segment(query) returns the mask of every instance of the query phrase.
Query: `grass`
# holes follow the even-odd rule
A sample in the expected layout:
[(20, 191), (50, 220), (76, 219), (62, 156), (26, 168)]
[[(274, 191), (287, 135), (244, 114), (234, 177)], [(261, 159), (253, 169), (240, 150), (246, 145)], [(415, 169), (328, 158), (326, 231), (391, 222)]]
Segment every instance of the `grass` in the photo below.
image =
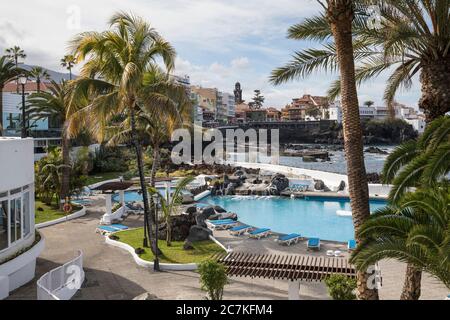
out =
[[(183, 246), (184, 242), (172, 242), (172, 247), (167, 247), (166, 242), (167, 241), (159, 240), (158, 245), (163, 254), (160, 258), (160, 262), (165, 263), (185, 264), (188, 263), (199, 263), (208, 259), (214, 254), (223, 252), (222, 248), (212, 241), (202, 241), (193, 243), (194, 250), (183, 250)], [(154, 261), (154, 256), (149, 248), (142, 248), (143, 234), (143, 228), (135, 229), (113, 234), (118, 237), (118, 241), (125, 243), (136, 249), (141, 247), (145, 252), (139, 255), (141, 259), (148, 261)]]
[[(48, 205), (36, 199), (35, 204), (35, 223), (37, 224), (41, 223), (55, 220), (61, 218), (66, 217), (66, 213), (60, 210), (57, 206), (53, 205)], [(72, 206), (72, 210), (69, 214), (73, 213), (82, 209), (78, 206)], [(41, 209), (43, 210), (38, 210)]]
[(90, 185), (107, 180), (116, 179), (125, 174), (122, 172), (107, 172), (105, 173), (100, 173), (91, 175), (87, 177), (86, 184), (89, 185)]

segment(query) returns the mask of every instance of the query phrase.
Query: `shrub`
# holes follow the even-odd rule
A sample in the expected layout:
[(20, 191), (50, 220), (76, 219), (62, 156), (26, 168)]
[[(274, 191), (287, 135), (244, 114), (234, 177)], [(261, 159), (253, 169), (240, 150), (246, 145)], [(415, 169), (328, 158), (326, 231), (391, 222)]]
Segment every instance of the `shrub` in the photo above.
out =
[(207, 299), (214, 300), (222, 300), (224, 288), (228, 281), (224, 265), (212, 260), (206, 260), (199, 265), (198, 270), (200, 277), (201, 289), (208, 293)]
[(356, 279), (352, 279), (343, 275), (332, 275), (325, 280), (326, 285), (327, 285), (330, 296), (335, 300), (355, 300), (356, 296), (354, 292), (357, 286)]

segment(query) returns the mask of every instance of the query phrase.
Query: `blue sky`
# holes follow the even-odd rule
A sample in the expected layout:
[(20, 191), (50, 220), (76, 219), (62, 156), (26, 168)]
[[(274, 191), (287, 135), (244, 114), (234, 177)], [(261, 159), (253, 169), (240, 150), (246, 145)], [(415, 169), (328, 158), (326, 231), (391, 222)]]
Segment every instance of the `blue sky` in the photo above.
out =
[[(244, 1), (232, 0), (57, 0), (24, 0), (12, 2), (0, 2), (0, 50), (13, 45), (19, 45), (29, 54), (26, 63), (39, 65), (60, 71), (59, 60), (65, 54), (68, 40), (79, 32), (90, 30), (104, 30), (108, 19), (114, 11), (123, 10), (132, 12), (145, 18), (168, 40), (175, 46), (178, 54), (176, 66), (176, 74), (189, 74), (192, 83), (207, 87), (216, 87), (223, 91), (232, 92), (235, 81), (240, 81), (243, 86), (245, 99), (250, 99), (254, 89), (261, 89), (266, 98), (266, 106), (284, 107), (293, 98), (308, 93), (316, 95), (323, 95), (336, 75), (319, 73), (308, 78), (277, 87), (272, 86), (268, 81), (271, 70), (286, 63), (293, 51), (310, 46), (311, 44), (286, 39), (286, 31), (289, 26), (319, 12), (321, 8), (315, 0), (248, 0)], [(361, 87), (359, 92), (361, 102), (370, 99), (381, 105), (386, 75)], [(414, 87), (408, 92), (403, 92), (398, 95), (398, 100), (413, 106), (417, 105), (420, 89), (416, 78)]]

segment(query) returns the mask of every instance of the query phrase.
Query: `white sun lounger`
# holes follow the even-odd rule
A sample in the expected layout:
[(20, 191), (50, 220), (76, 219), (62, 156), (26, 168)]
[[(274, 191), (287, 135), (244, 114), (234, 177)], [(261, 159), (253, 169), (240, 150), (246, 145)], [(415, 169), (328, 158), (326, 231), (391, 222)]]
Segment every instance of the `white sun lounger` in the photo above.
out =
[(234, 227), (229, 230), (230, 234), (236, 236), (240, 236), (248, 232), (253, 228), (245, 225), (244, 226)]
[(262, 238), (267, 237), (271, 234), (271, 230), (266, 228), (262, 229), (258, 229), (253, 231), (249, 233), (249, 237), (254, 239), (258, 239), (258, 240)]
[(236, 226), (237, 222), (238, 221), (230, 220), (224, 220), (216, 221), (206, 220), (205, 222), (208, 228), (212, 230), (226, 230)]
[(290, 235), (281, 236), (277, 239), (276, 239), (279, 244), (285, 244), (288, 246), (290, 246), (292, 244), (297, 244), (302, 238), (303, 237), (299, 234), (288, 234)]

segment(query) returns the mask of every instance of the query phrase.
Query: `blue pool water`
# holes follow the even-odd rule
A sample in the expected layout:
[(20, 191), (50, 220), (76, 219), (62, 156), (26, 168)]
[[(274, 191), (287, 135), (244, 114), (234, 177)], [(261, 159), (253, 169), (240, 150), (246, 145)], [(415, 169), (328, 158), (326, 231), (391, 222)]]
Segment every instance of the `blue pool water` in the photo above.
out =
[[(294, 199), (278, 197), (254, 197), (232, 196), (226, 196), (224, 197), (210, 197), (202, 201), (212, 205), (219, 205), (228, 211), (237, 213), (240, 221), (246, 224), (257, 227), (271, 228), (272, 231), (286, 234), (293, 233), (299, 233), (305, 237), (317, 237), (323, 240), (346, 242), (351, 239), (354, 239), (354, 229), (351, 217), (343, 217), (336, 214), (337, 210), (351, 211), (349, 200), (343, 199), (309, 198), (308, 200), (302, 199)], [(371, 201), (370, 206), (372, 212), (387, 205), (384, 201)]]
[[(125, 202), (138, 202), (143, 201), (142, 194), (136, 191), (128, 191), (130, 192), (125, 192)], [(166, 189), (164, 188), (157, 188), (158, 192), (162, 195), (165, 195)], [(118, 202), (119, 200), (119, 195), (117, 194), (113, 196), (113, 201)], [(183, 191), (183, 194), (185, 194), (185, 191)], [(172, 188), (172, 192), (173, 194), (173, 190)]]

